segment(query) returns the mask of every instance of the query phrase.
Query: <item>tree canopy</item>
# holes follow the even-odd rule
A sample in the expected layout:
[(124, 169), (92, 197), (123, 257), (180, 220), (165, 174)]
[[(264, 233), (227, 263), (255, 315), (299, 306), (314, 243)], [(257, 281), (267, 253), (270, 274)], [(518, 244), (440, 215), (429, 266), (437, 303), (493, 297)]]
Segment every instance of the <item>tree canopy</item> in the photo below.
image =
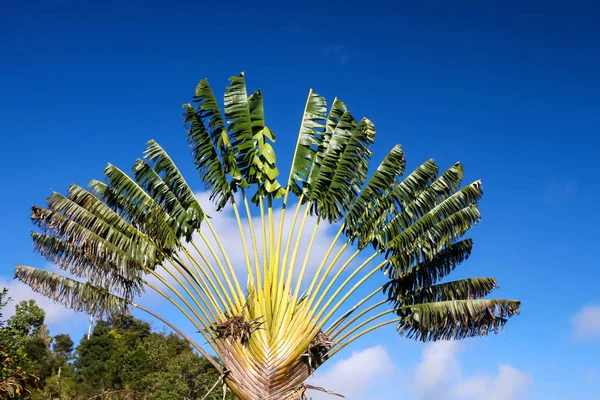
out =
[[(3, 357), (0, 393), (9, 398), (21, 398), (35, 400), (87, 400), (91, 398), (104, 399), (107, 394), (110, 399), (144, 400), (149, 399), (164, 400), (202, 400), (213, 385), (220, 380), (220, 375), (205, 358), (197, 354), (186, 340), (173, 333), (153, 330), (148, 323), (128, 315), (121, 314), (112, 316), (109, 320), (100, 320), (96, 322), (89, 338), (83, 336), (76, 347), (69, 334), (58, 334), (52, 337), (48, 336), (44, 323), (44, 311), (32, 300), (18, 303), (15, 314), (0, 329), (0, 347)], [(221, 400), (223, 395), (221, 388), (207, 396), (207, 400)]]

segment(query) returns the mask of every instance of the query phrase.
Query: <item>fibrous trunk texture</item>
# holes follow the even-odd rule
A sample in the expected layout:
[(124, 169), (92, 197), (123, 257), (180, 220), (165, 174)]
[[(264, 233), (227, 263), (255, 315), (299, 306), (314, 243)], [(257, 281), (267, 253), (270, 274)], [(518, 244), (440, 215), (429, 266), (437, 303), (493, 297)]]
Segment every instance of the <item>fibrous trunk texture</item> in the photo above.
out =
[(269, 346), (266, 354), (256, 355), (253, 346), (247, 341), (243, 341), (239, 330), (233, 335), (220, 338), (220, 343), (226, 383), (233, 393), (241, 399), (248, 400), (297, 400), (301, 398), (306, 390), (304, 383), (316, 368), (323, 363), (326, 358), (326, 353), (331, 347), (331, 343), (326, 335), (322, 332), (317, 333), (308, 347), (299, 358), (293, 359), (285, 356), (289, 353), (283, 350), (291, 346), (273, 344)]

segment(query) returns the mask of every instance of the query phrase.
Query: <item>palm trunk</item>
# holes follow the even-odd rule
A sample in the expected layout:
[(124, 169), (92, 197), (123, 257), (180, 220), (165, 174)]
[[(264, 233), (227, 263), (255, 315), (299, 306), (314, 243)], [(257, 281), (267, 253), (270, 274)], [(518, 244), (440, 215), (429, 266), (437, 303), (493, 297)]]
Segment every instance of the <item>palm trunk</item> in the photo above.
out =
[(298, 400), (306, 390), (303, 384), (309, 377), (309, 372), (307, 366), (299, 363), (296, 367), (291, 369), (280, 377), (278, 377), (278, 369), (267, 369), (253, 373), (248, 371), (245, 375), (233, 374), (226, 379), (227, 386), (239, 399), (248, 400)]

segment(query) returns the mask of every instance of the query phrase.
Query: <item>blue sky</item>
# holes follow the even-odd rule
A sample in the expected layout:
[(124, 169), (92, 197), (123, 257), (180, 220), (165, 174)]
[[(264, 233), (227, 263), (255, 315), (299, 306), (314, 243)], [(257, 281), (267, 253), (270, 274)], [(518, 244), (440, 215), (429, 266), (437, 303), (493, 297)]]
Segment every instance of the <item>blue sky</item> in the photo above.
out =
[[(394, 143), (402, 143), (411, 169), (432, 156), (443, 167), (462, 160), (467, 180), (484, 179), (485, 196), (481, 204), (484, 220), (472, 233), (476, 243), (474, 254), (452, 277), (496, 275), (501, 285), (496, 296), (523, 300), (522, 312), (501, 335), (465, 341), (460, 346), (430, 347), (395, 337), (393, 328), (376, 333), (342, 355), (340, 360), (370, 349), (371, 355), (390, 357), (383, 369), (401, 384), (407, 399), (429, 396), (418, 391), (419, 368), (434, 349), (462, 375), (441, 377), (477, 386), (473, 377), (497, 379), (501, 374), (498, 364), (509, 365), (520, 373), (531, 399), (600, 399), (600, 326), (599, 263), (595, 252), (600, 246), (598, 203), (600, 192), (597, 162), (600, 151), (600, 54), (598, 50), (600, 9), (591, 2), (509, 2), (496, 6), (470, 2), (398, 2), (394, 5), (375, 2), (282, 3), (222, 4), (217, 2), (170, 5), (157, 2), (42, 2), (6, 4), (0, 16), (0, 83), (1, 151), (5, 166), (1, 214), (2, 282), (10, 282), (15, 263), (44, 267), (44, 261), (31, 252), (29, 206), (42, 203), (51, 190), (65, 191), (72, 182), (83, 184), (100, 176), (106, 161), (127, 168), (139, 156), (147, 140), (155, 137), (173, 156), (190, 177), (194, 172), (185, 142), (180, 105), (190, 100), (196, 81), (207, 76), (217, 93), (227, 84), (227, 77), (244, 70), (250, 88), (263, 88), (267, 121), (277, 136), (278, 166), (286, 176), (307, 91), (311, 87), (330, 100), (340, 96), (357, 116), (368, 116), (377, 126), (374, 165)], [(52, 332), (69, 331), (79, 337), (86, 327), (84, 316), (63, 319), (58, 311)], [(378, 398), (393, 398), (399, 387), (387, 383)], [(459, 389), (439, 389), (434, 398), (448, 398)], [(359, 392), (354, 398), (376, 398)]]

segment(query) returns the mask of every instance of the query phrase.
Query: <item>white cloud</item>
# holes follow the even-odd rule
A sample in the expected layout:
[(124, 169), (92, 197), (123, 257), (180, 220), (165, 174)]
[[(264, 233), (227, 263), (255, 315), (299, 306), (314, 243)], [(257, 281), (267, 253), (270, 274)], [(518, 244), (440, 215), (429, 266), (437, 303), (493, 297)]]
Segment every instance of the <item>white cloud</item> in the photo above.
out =
[(350, 59), (350, 55), (345, 48), (345, 46), (340, 44), (332, 45), (322, 46), (321, 53), (326, 56), (335, 58), (342, 66), (346, 65)]
[(490, 400), (505, 400), (522, 399), (526, 397), (528, 387), (532, 380), (530, 375), (520, 371), (509, 365), (500, 364), (498, 368), (498, 375), (493, 377), (488, 375), (476, 375), (460, 381), (451, 388), (450, 394), (449, 398), (459, 400), (472, 400), (484, 398)]
[(590, 370), (585, 374), (584, 379), (586, 383), (593, 384), (597, 382), (599, 380), (600, 376), (600, 370)]
[[(426, 346), (422, 353), (421, 360), (410, 374), (404, 374), (395, 364), (383, 346), (375, 346), (353, 353), (345, 359), (339, 361), (323, 372), (319, 371), (315, 374), (314, 382), (307, 383), (340, 393), (353, 400), (390, 400), (400, 398), (412, 398), (420, 400), (520, 400), (528, 398), (528, 390), (532, 380), (531, 375), (512, 366), (500, 363), (496, 373), (479, 372), (465, 376), (462, 371), (459, 355), (464, 349), (463, 345), (455, 341), (439, 341)], [(315, 400), (328, 400), (334, 398), (327, 394), (311, 390), (307, 395)]]
[(415, 370), (414, 389), (419, 398), (439, 398), (439, 392), (445, 390), (444, 385), (446, 381), (455, 379), (460, 377), (460, 367), (456, 358), (456, 354), (460, 349), (460, 343), (453, 341), (442, 341), (435, 342), (425, 348), (422, 355), (422, 361), (417, 366)]
[(528, 388), (532, 380), (531, 375), (520, 371), (510, 365), (500, 364), (497, 375), (493, 376), (488, 374), (479, 373), (463, 378), (457, 354), (462, 348), (457, 342), (440, 341), (429, 345), (424, 349), (421, 362), (415, 370), (414, 390), (420, 400), (438, 399), (453, 400), (473, 400), (477, 399), (500, 400), (513, 400), (526, 398)]
[(566, 201), (572, 198), (577, 195), (578, 190), (578, 186), (576, 181), (570, 180), (564, 180), (554, 179), (546, 185), (544, 192), (544, 198), (546, 202), (557, 203), (561, 203)]
[(580, 339), (600, 339), (600, 306), (596, 305), (590, 305), (583, 308), (571, 318), (571, 320), (575, 336)]
[[(348, 398), (356, 400), (361, 399), (373, 399), (371, 391), (375, 385), (390, 381), (389, 376), (396, 369), (386, 349), (382, 346), (375, 346), (353, 353), (347, 358), (339, 361), (326, 371), (322, 373), (317, 373), (314, 382), (307, 382), (344, 395)], [(329, 400), (333, 398), (331, 395), (316, 391), (309, 391), (308, 396), (315, 400)]]

